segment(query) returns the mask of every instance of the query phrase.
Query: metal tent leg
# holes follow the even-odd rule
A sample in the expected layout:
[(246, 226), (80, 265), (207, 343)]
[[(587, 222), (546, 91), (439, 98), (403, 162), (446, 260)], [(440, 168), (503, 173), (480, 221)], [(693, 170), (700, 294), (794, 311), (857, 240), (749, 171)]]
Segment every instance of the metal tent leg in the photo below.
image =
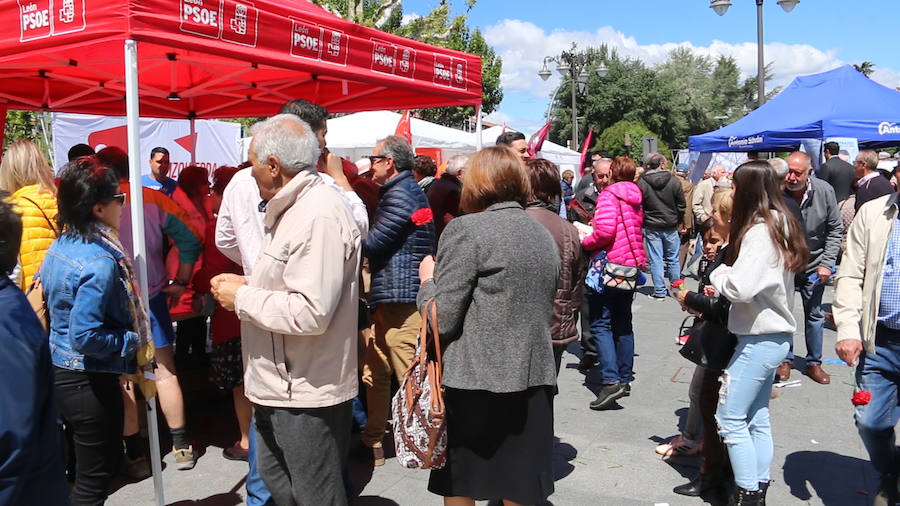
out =
[[(129, 163), (130, 197), (134, 259), (134, 265), (144, 308), (149, 313), (147, 265), (141, 175), (139, 115), (137, 41), (127, 39), (124, 44), (128, 151)], [(155, 397), (147, 400), (148, 429), (149, 433), (151, 463), (154, 485), (155, 498), (157, 506), (164, 506), (164, 499), (157, 414), (157, 401)]]

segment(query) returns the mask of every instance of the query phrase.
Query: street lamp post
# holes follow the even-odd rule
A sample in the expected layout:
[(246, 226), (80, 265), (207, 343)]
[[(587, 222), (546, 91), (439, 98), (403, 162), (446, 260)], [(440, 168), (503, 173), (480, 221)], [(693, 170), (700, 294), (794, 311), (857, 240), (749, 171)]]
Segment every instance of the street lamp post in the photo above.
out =
[[(757, 75), (758, 85), (758, 105), (761, 106), (766, 102), (765, 91), (764, 66), (763, 21), (763, 13), (762, 8), (764, 0), (756, 0), (757, 10), (758, 60), (758, 71)], [(731, 5), (731, 0), (710, 0), (710, 6), (717, 14), (721, 16), (725, 14)], [(777, 0), (777, 4), (781, 6), (786, 13), (790, 13), (799, 2), (801, 0)]]
[[(552, 74), (547, 66), (548, 62), (556, 62), (558, 71), (562, 77), (570, 77), (572, 117), (572, 131), (571, 146), (573, 150), (578, 148), (578, 127), (576, 95), (576, 85), (579, 92), (584, 93), (586, 92), (589, 75), (587, 71), (588, 62), (580, 61), (576, 52), (577, 45), (573, 41), (571, 51), (563, 51), (559, 56), (545, 57), (541, 70), (537, 73), (545, 82)], [(602, 63), (594, 70), (600, 78), (607, 76), (608, 70)], [(556, 94), (555, 92), (548, 108), (548, 121), (552, 120), (550, 114)]]

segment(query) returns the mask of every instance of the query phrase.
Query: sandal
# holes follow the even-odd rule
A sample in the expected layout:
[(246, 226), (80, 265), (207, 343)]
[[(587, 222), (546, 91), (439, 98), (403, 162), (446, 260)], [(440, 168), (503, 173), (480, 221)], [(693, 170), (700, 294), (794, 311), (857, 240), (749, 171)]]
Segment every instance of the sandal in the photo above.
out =
[(665, 458), (680, 456), (686, 457), (691, 456), (695, 456), (699, 454), (702, 447), (702, 443), (687, 440), (683, 435), (678, 435), (669, 442), (657, 446), (655, 452)]

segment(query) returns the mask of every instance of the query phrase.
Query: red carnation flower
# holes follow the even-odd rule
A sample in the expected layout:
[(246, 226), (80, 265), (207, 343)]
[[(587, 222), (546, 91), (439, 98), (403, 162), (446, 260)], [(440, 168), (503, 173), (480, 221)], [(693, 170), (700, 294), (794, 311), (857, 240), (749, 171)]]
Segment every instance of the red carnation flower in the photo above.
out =
[(855, 406), (868, 405), (872, 398), (871, 392), (863, 390), (859, 390), (854, 393), (851, 399), (852, 404)]
[(411, 216), (411, 220), (414, 224), (418, 226), (426, 224), (433, 220), (433, 214), (431, 208), (422, 208), (415, 211)]
[(684, 279), (680, 279), (673, 281), (671, 284), (672, 288), (676, 290), (683, 290), (685, 282)]

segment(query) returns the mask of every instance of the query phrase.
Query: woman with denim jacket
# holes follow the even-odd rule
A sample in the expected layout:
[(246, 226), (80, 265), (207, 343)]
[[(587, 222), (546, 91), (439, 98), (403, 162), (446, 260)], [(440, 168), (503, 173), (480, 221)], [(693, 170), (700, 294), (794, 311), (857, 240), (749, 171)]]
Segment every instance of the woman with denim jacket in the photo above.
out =
[(111, 168), (104, 167), (93, 157), (83, 157), (67, 165), (58, 189), (59, 225), (63, 233), (50, 247), (40, 271), (50, 318), (50, 353), (55, 372), (55, 387), (58, 410), (73, 433), (76, 462), (76, 482), (69, 495), (72, 505), (102, 504), (107, 496), (107, 488), (122, 455), (121, 440), (123, 417), (123, 402), (119, 387), (119, 375), (136, 372), (135, 352), (147, 338), (148, 319), (135, 289), (133, 270), (118, 238), (117, 230), (120, 223), (125, 196), (118, 191), (118, 180)]
[(738, 167), (733, 180), (734, 196), (729, 237), (729, 249), (723, 264), (711, 272), (710, 281), (717, 293), (731, 301), (727, 328), (737, 336), (737, 347), (723, 375), (716, 415), (720, 433), (728, 451), (736, 485), (732, 504), (747, 505), (763, 504), (770, 477), (769, 469), (773, 455), (773, 444), (768, 406), (776, 369), (787, 355), (796, 323), (792, 312), (795, 274), (805, 270), (809, 255), (802, 226), (780, 196), (781, 181), (767, 162), (751, 161)]

